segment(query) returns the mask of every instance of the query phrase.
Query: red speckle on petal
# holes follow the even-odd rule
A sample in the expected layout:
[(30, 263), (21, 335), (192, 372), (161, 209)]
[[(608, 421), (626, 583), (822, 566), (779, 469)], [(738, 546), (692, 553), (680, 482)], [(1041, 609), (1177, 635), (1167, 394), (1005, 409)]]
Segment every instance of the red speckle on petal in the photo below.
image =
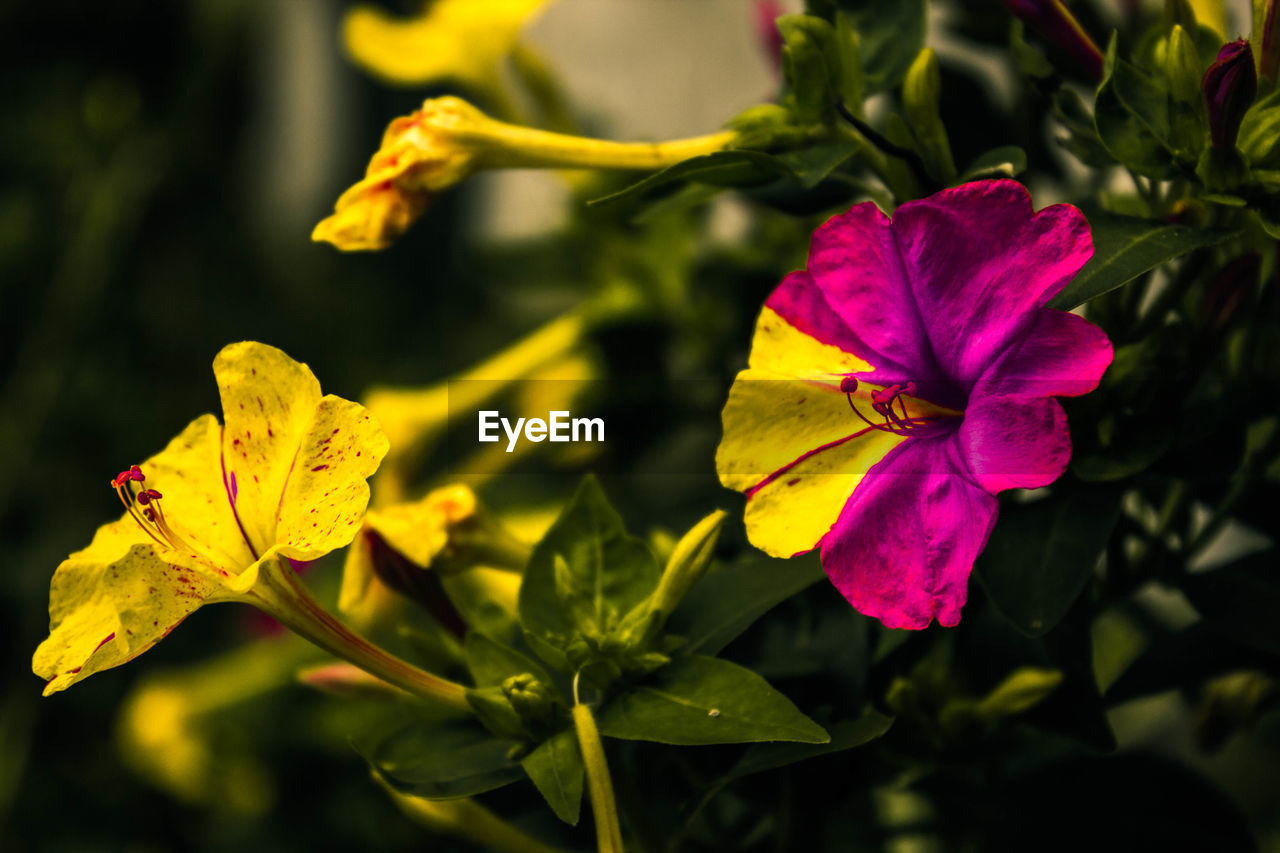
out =
[(323, 464), (315, 466), (311, 470), (314, 472), (324, 470), (328, 468), (328, 464)]

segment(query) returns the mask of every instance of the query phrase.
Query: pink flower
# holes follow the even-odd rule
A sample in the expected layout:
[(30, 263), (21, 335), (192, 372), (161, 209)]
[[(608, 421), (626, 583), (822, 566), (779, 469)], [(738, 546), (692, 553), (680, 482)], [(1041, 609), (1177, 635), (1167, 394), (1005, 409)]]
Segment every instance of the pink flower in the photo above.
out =
[(1046, 487), (1064, 472), (1072, 452), (1066, 417), (1055, 397), (1081, 395), (1094, 389), (1112, 359), (1112, 345), (1101, 330), (1078, 316), (1044, 307), (1093, 255), (1088, 225), (1077, 208), (1059, 204), (1034, 213), (1029, 194), (1018, 183), (1006, 180), (969, 183), (901, 206), (892, 220), (867, 202), (823, 224), (813, 235), (807, 270), (791, 273), (767, 300), (756, 330), (749, 367), (735, 381), (723, 414), (724, 436), (716, 457), (721, 481), (748, 494), (746, 521), (751, 542), (775, 556), (790, 556), (820, 547), (826, 574), (856, 609), (894, 628), (924, 628), (935, 618), (946, 627), (957, 624), (974, 560), (984, 547), (999, 512), (995, 494), (1005, 489)]

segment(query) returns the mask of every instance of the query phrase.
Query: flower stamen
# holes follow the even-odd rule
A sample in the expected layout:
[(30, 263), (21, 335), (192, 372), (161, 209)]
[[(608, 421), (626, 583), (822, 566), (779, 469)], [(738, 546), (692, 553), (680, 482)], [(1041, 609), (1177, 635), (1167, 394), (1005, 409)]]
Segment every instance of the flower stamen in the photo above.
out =
[(138, 465), (133, 465), (130, 469), (119, 473), (110, 483), (126, 510), (136, 523), (154, 540), (163, 547), (189, 552), (194, 549), (169, 525), (160, 502), (162, 495), (158, 490), (132, 485), (146, 481)]
[(870, 391), (870, 401), (874, 412), (884, 418), (884, 423), (874, 422), (861, 412), (854, 400), (854, 395), (860, 386), (857, 378), (846, 376), (841, 381), (840, 390), (845, 393), (852, 411), (865, 423), (873, 429), (903, 436), (917, 434), (922, 428), (935, 422), (937, 418), (914, 417), (908, 413), (904, 397), (917, 395), (917, 385), (910, 381), (903, 385), (895, 383), (881, 389)]

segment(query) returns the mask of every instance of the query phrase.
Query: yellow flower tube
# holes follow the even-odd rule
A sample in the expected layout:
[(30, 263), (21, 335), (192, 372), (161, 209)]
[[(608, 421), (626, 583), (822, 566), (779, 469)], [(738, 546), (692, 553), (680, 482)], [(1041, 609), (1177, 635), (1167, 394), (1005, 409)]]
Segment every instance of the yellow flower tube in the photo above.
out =
[(312, 240), (329, 243), (345, 251), (386, 249), (421, 215), (433, 197), (477, 170), (499, 168), (603, 168), (645, 170), (660, 169), (690, 158), (722, 150), (733, 145), (738, 133), (730, 130), (697, 137), (653, 143), (609, 141), (538, 130), (495, 120), (460, 98), (446, 97), (425, 100), (421, 109), (408, 116), (397, 118), (387, 128), (380, 147), (367, 166), (365, 177), (342, 194), (335, 205), (335, 212), (314, 227)]

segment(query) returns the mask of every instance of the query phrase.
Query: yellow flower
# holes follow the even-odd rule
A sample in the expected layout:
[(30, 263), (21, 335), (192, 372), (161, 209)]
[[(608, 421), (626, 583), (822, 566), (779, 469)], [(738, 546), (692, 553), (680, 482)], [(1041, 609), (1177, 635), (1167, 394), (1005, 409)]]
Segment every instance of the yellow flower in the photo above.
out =
[(376, 420), (360, 405), (322, 392), (311, 370), (279, 350), (261, 343), (243, 342), (226, 346), (213, 361), (226, 425), (210, 414), (197, 418), (160, 453), (110, 482), (127, 509), (123, 517), (101, 527), (88, 547), (71, 555), (56, 570), (50, 592), (50, 635), (35, 652), (32, 670), (47, 680), (45, 695), (60, 691), (94, 673), (123, 664), (149, 649), (195, 610), (209, 602), (245, 601), (284, 616), (295, 584), (286, 559), (313, 560), (349, 543), (358, 531), (370, 496), (366, 479), (376, 470), (389, 445)]
[(655, 143), (600, 140), (534, 129), (495, 120), (460, 98), (446, 97), (426, 100), (418, 111), (390, 122), (379, 149), (370, 160), (364, 178), (344, 192), (335, 205), (335, 212), (314, 227), (312, 240), (328, 242), (345, 251), (385, 249), (421, 215), (433, 196), (482, 168), (575, 168), (660, 169), (690, 158), (723, 150), (738, 140), (737, 132), (730, 130), (697, 137)]
[(496, 84), (500, 63), (514, 50), (520, 31), (545, 4), (546, 0), (436, 0), (425, 4), (417, 16), (408, 19), (396, 18), (373, 6), (357, 6), (348, 13), (343, 25), (343, 38), (347, 51), (354, 62), (373, 74), (393, 84), (418, 85), (453, 79), (483, 91), (492, 89)]

